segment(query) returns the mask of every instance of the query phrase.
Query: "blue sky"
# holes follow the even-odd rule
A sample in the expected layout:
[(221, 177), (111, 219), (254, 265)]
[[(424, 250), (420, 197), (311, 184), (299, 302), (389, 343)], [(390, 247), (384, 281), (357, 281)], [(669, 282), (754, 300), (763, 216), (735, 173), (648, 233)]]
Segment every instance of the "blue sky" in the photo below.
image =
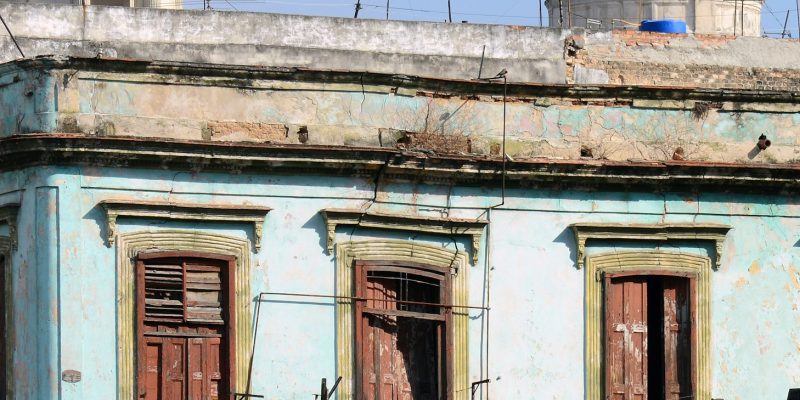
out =
[[(539, 0), (451, 0), (453, 22), (467, 21), (473, 23), (505, 24), (539, 26)], [(356, 0), (210, 0), (213, 9), (249, 11), (325, 16), (353, 17)], [(447, 0), (390, 0), (389, 18), (403, 20), (446, 21), (448, 17), (447, 10)], [(787, 11), (790, 10), (787, 31), (792, 32), (792, 37), (798, 38), (796, 0), (767, 0), (762, 9), (762, 29), (772, 36), (780, 36)], [(362, 0), (362, 9), (359, 13), (359, 18), (386, 19), (386, 0)], [(203, 8), (203, 0), (183, 0), (186, 8)], [(547, 10), (542, 5), (544, 24), (547, 25)]]

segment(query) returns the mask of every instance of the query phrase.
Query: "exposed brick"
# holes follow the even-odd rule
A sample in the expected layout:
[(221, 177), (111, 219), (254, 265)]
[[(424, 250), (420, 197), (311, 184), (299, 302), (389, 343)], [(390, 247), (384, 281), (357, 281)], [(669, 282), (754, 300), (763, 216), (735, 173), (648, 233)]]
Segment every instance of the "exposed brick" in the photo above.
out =
[(276, 124), (257, 122), (216, 121), (215, 121), (208, 121), (204, 136), (211, 140), (218, 141), (240, 141), (263, 142), (284, 142), (288, 141), (288, 128), (282, 124)]

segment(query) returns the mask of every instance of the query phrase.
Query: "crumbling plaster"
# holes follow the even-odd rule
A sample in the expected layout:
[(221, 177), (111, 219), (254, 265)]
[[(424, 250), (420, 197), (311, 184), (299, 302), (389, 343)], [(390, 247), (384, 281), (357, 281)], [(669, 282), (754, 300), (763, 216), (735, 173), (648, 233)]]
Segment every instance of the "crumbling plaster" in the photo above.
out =
[[(208, 76), (169, 76), (145, 73), (80, 71), (68, 69), (9, 71), (0, 77), (11, 84), (0, 88), (0, 102), (8, 106), (0, 127), (3, 136), (31, 132), (61, 132), (105, 136), (127, 136), (214, 141), (291, 143), (377, 147), (405, 146), (413, 150), (480, 155), (499, 155), (504, 123), (502, 96), (407, 89), (386, 85), (363, 85), (345, 82), (321, 83), (263, 79), (229, 80)], [(507, 136), (506, 153), (516, 158), (577, 159), (583, 147), (590, 150), (593, 158), (616, 160), (669, 160), (680, 146), (686, 160), (749, 163), (790, 163), (800, 159), (800, 110), (795, 104), (764, 102), (703, 102), (694, 100), (594, 99), (537, 96), (534, 91), (507, 98), (505, 128)], [(421, 133), (444, 139), (422, 141), (421, 145), (403, 142), (404, 131)], [(761, 152), (755, 146), (760, 134), (766, 134), (773, 146)], [(23, 91), (23, 102), (13, 102)]]

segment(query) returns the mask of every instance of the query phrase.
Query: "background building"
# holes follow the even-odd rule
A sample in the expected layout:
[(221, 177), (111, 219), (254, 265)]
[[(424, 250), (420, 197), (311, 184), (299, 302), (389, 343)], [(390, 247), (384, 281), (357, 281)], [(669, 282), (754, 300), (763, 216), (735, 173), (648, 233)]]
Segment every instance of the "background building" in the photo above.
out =
[(549, 22), (551, 27), (582, 27), (594, 29), (637, 29), (640, 22), (644, 20), (673, 19), (686, 21), (688, 31), (701, 34), (718, 34), (752, 36), (762, 36), (761, 9), (763, 4), (761, 0), (752, 1), (698, 0), (678, 1), (656, 0), (629, 0), (617, 1), (595, 0), (547, 0), (545, 4), (549, 12)]

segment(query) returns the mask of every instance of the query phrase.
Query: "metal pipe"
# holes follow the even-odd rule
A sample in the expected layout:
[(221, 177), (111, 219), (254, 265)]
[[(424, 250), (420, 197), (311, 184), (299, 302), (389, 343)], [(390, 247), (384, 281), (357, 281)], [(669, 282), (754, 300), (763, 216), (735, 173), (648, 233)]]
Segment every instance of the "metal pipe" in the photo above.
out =
[(800, 40), (800, 0), (796, 0), (796, 4), (797, 6), (796, 10), (798, 25), (798, 40)]
[(790, 11), (788, 9), (786, 15), (785, 20), (781, 34), (781, 38), (784, 38), (786, 33), (786, 29), (788, 22), (789, 15)]
[(258, 302), (267, 301), (260, 299), (262, 295), (288, 296), (314, 298), (327, 298), (351, 300), (362, 301), (384, 301), (393, 303), (404, 304), (417, 305), (434, 306), (448, 308), (482, 309), (488, 309), (487, 307), (458, 305), (426, 302), (408, 301), (377, 298), (371, 298), (352, 296), (330, 295), (296, 293), (282, 292), (260, 292)]
[(452, 22), (451, 3), (451, 0), (449, 0), (447, 1), (448, 9), (448, 20), (451, 24)]
[(480, 80), (481, 78), (482, 70), (484, 62), (485, 54), (485, 45), (483, 45), (482, 52), (482, 54), (480, 62), (479, 71), (477, 79)]
[(542, 0), (539, 0), (538, 4), (539, 10), (539, 26), (542, 27), (543, 27), (543, 23), (542, 6)]

